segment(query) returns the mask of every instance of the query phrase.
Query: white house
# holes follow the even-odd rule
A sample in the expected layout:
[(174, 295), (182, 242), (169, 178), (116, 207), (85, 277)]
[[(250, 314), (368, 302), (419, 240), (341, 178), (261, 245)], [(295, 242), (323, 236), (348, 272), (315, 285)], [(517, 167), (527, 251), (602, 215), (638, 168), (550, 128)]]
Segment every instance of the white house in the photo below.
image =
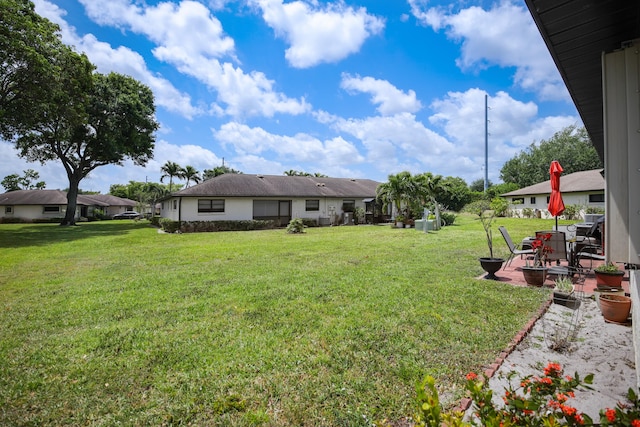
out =
[[(65, 216), (67, 205), (67, 193), (60, 190), (18, 190), (0, 194), (0, 221), (7, 219), (24, 221), (43, 220), (54, 220)], [(109, 216), (128, 210), (133, 210), (136, 205), (134, 201), (109, 195), (78, 195), (77, 202), (77, 207), (75, 215), (76, 219), (93, 216), (94, 210), (99, 209)]]
[[(605, 182), (601, 169), (577, 172), (560, 176), (560, 189), (565, 206), (570, 205), (576, 205), (580, 207), (580, 213), (584, 215), (586, 208), (598, 208), (604, 210), (605, 206), (605, 198), (604, 194)], [(546, 181), (501, 195), (509, 201), (511, 211), (518, 216), (523, 216), (523, 209), (531, 209), (535, 214), (539, 213), (541, 217), (546, 218), (551, 217), (547, 209), (551, 191), (550, 179)]]
[(224, 174), (172, 194), (161, 201), (161, 216), (177, 221), (263, 220), (275, 220), (281, 225), (286, 225), (293, 218), (303, 218), (316, 220), (320, 225), (324, 225), (350, 222), (355, 208), (363, 208), (371, 218), (374, 213), (373, 207), (379, 182), (367, 179), (327, 178), (308, 176), (286, 176), (239, 174)]

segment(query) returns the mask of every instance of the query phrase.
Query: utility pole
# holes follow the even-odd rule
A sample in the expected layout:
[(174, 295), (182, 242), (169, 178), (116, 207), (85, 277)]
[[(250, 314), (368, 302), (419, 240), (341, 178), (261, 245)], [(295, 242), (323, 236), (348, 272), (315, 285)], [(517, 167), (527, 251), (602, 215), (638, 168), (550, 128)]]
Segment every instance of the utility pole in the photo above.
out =
[(489, 95), (485, 94), (485, 162), (484, 173), (485, 171), (484, 178), (484, 193), (486, 193), (488, 189), (488, 100), (488, 96)]

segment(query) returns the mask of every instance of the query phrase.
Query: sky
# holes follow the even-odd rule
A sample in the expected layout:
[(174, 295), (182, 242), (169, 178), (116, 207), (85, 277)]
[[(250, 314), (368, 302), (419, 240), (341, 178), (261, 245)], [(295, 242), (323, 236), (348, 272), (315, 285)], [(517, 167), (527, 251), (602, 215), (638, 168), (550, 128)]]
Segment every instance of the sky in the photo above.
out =
[[(468, 184), (485, 177), (485, 113), (488, 118), (488, 179), (499, 184), (501, 167), (529, 145), (548, 139), (565, 127), (582, 123), (550, 55), (523, 1), (352, 0), (336, 1), (308, 0), (204, 0), (200, 1), (86, 0), (35, 0), (36, 12), (60, 25), (63, 42), (86, 54), (99, 73), (119, 72), (133, 77), (151, 88), (155, 96), (157, 132), (153, 159), (142, 168), (130, 162), (97, 168), (79, 183), (82, 190), (108, 193), (110, 185), (139, 181), (160, 182), (162, 165), (170, 161), (202, 171), (224, 165), (244, 173), (281, 175), (290, 170), (349, 178), (365, 178), (386, 182), (388, 175), (405, 171), (463, 178)], [(11, 143), (0, 141), (0, 178), (31, 168), (38, 171), (47, 189), (68, 188), (68, 181), (61, 162), (29, 163), (19, 158)]]

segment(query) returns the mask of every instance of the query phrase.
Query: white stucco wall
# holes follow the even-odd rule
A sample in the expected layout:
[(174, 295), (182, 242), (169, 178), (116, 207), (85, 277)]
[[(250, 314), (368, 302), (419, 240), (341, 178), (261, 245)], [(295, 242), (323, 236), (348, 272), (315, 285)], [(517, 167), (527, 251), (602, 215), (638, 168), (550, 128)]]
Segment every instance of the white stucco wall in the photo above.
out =
[[(253, 200), (286, 200), (291, 201), (291, 218), (307, 218), (311, 219), (330, 218), (333, 213), (335, 223), (342, 215), (342, 207), (344, 200), (355, 200), (355, 206), (364, 209), (365, 205), (362, 197), (356, 198), (319, 198), (315, 197), (301, 198), (225, 198), (225, 213), (198, 213), (198, 199), (206, 199), (206, 197), (185, 198), (181, 201), (177, 198), (172, 198), (162, 202), (161, 217), (168, 218), (176, 221), (180, 219), (184, 221), (210, 221), (233, 220), (253, 220)], [(319, 200), (319, 211), (306, 211), (306, 200)], [(182, 204), (180, 215), (180, 203)]]
[[(506, 198), (509, 203), (509, 207), (512, 212), (517, 212), (518, 216), (522, 217), (522, 210), (528, 208), (541, 211), (542, 215), (542, 218), (550, 218), (551, 216), (548, 211), (548, 205), (547, 200), (548, 194), (535, 194), (537, 195), (517, 196), (510, 196)], [(584, 215), (584, 208), (590, 207), (604, 209), (606, 203), (602, 202), (594, 203), (589, 203), (589, 195), (594, 193), (570, 193), (562, 195), (563, 201), (565, 205), (577, 205), (583, 208), (580, 214)], [(514, 204), (510, 202), (515, 198), (521, 198), (524, 197), (524, 203), (520, 204)], [(535, 196), (535, 203), (531, 203), (531, 198)]]
[(6, 213), (6, 206), (0, 206), (0, 215), (4, 218), (19, 218), (27, 220), (40, 219), (60, 218), (65, 216), (66, 209), (66, 205), (59, 205), (59, 212), (44, 212), (44, 207), (41, 205), (13, 205), (11, 213)]

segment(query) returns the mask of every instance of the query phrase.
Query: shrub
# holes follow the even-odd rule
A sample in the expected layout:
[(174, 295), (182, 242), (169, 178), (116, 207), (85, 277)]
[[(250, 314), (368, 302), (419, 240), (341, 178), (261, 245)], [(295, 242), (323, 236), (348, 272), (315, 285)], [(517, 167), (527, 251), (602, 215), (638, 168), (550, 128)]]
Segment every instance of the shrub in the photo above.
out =
[(303, 220), (299, 218), (293, 218), (289, 223), (286, 229), (287, 233), (293, 234), (298, 233), (304, 233), (304, 230), (305, 226)]
[(581, 207), (578, 205), (566, 205), (563, 214), (564, 218), (568, 220), (575, 220), (579, 218)]
[[(572, 377), (563, 375), (562, 367), (556, 363), (550, 363), (543, 369), (543, 376), (531, 375), (515, 381), (517, 387), (511, 385), (516, 373), (512, 371), (507, 377), (509, 383), (503, 397), (504, 406), (499, 407), (492, 401), (493, 393), (486, 386), (487, 378), (481, 379), (474, 373), (467, 374), (465, 387), (471, 398), (474, 417), (469, 422), (463, 421), (464, 411), (443, 412), (440, 404), (434, 378), (428, 376), (417, 388), (419, 410), (415, 417), (415, 425), (419, 427), (462, 426), (519, 426), (594, 425), (588, 415), (578, 412), (576, 408), (567, 404), (574, 396), (574, 390), (589, 389), (593, 379), (593, 374), (589, 374), (582, 380), (577, 373)], [(627, 396), (630, 404), (619, 403), (615, 409), (607, 408), (599, 411), (601, 426), (625, 426), (640, 427), (640, 400), (633, 390), (629, 389)]]
[(165, 232), (170, 233), (175, 233), (179, 228), (180, 224), (178, 221), (174, 221), (168, 218), (161, 218), (159, 222), (161, 227)]
[(493, 210), (497, 216), (501, 217), (505, 217), (507, 213), (508, 207), (509, 209), (509, 204), (507, 200), (501, 197), (496, 197), (491, 200), (490, 205), (490, 210)]
[(605, 214), (605, 209), (601, 207), (596, 207), (590, 206), (586, 208), (585, 213), (588, 214)]
[(448, 226), (453, 224), (455, 222), (456, 216), (454, 213), (450, 212), (442, 212), (440, 216), (441, 216), (441, 219), (444, 223), (444, 225)]
[(534, 212), (532, 208), (523, 208), (522, 211), (523, 216), (526, 218), (532, 218), (534, 214)]

